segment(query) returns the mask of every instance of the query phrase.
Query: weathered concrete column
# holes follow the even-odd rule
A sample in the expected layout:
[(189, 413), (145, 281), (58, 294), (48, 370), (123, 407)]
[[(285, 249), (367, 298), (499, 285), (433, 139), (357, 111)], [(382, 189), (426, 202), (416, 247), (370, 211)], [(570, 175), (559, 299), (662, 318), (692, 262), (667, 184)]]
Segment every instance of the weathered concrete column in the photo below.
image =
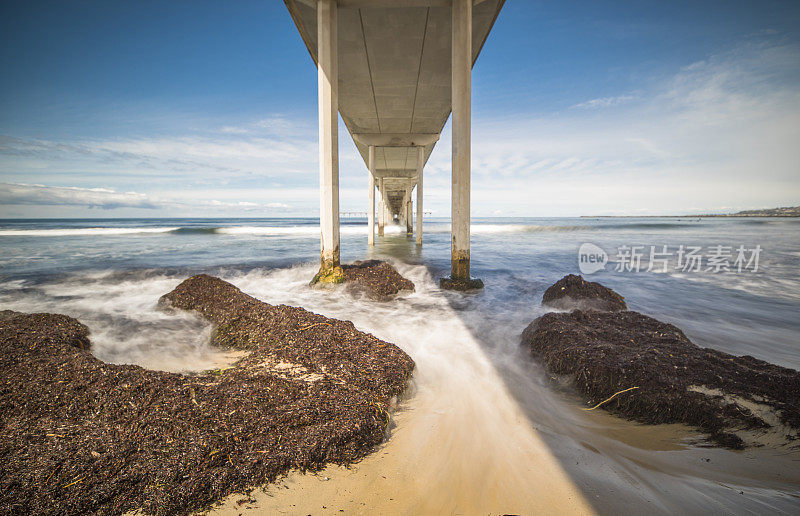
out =
[(400, 208), (398, 212), (398, 222), (400, 225), (404, 225), (406, 221), (405, 222), (405, 217), (407, 209), (407, 201), (408, 193), (407, 191), (403, 194), (403, 198), (401, 201)]
[(378, 209), (378, 236), (384, 236), (384, 230), (386, 222), (386, 217), (385, 192), (383, 186), (383, 178), (378, 179), (378, 188), (381, 198)]
[(337, 4), (336, 0), (319, 0), (317, 4), (318, 80), (319, 128), (320, 196), (321, 252), (321, 268), (311, 282), (341, 283), (344, 278), (340, 263), (338, 168), (338, 91)]
[(368, 222), (368, 245), (373, 246), (375, 238), (375, 180), (374, 176), (375, 170), (375, 146), (369, 146), (368, 158), (369, 164), (369, 199)]
[(417, 177), (416, 204), (417, 208), (416, 219), (416, 244), (420, 245), (422, 244), (423, 210), (423, 178), (424, 158), (425, 148), (420, 145), (417, 149)]
[(413, 203), (411, 199), (411, 191), (408, 191), (406, 203), (404, 207), (405, 213), (405, 217), (406, 231), (407, 235), (413, 235), (413, 209), (412, 207)]
[(464, 290), (483, 287), (483, 282), (470, 278), (470, 199), (471, 151), (471, 87), (472, 49), (472, 12), (473, 0), (452, 0), (452, 55), (451, 78), (452, 116), (452, 179), (451, 220), (452, 224), (451, 245), (451, 277), (440, 280), (441, 287)]

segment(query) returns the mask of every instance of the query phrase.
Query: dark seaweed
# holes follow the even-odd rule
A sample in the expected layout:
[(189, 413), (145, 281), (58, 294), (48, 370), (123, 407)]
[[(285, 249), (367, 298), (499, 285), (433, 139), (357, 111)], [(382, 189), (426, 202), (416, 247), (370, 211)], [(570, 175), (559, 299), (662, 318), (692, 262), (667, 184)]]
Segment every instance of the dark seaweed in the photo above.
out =
[[(161, 299), (164, 306), (195, 311), (216, 324), (215, 340), (218, 345), (251, 352), (231, 368), (192, 376), (147, 370), (137, 366), (107, 364), (90, 355), (88, 328), (66, 315), (4, 313), (0, 320), (0, 513), (70, 514), (81, 513), (119, 514), (138, 509), (151, 514), (181, 514), (206, 508), (227, 495), (268, 483), (292, 469), (318, 470), (327, 463), (348, 464), (364, 456), (385, 438), (390, 398), (404, 390), (415, 364), (400, 348), (357, 330), (350, 322), (331, 319), (299, 308), (264, 304), (218, 278), (202, 275), (191, 277)], [(315, 379), (292, 378), (268, 366), (280, 361), (302, 365)]]
[(586, 281), (579, 275), (570, 274), (561, 279), (545, 291), (542, 301), (543, 305), (561, 309), (574, 309), (608, 311), (626, 310), (627, 306), (622, 296), (599, 283)]
[(369, 298), (381, 301), (389, 300), (402, 291), (414, 291), (414, 284), (409, 280), (405, 278), (389, 263), (376, 260), (369, 260), (365, 261), (357, 261), (352, 264), (342, 266), (346, 283), (351, 290), (357, 292), (365, 292)]
[[(612, 312), (576, 311), (568, 313), (548, 313), (534, 321), (523, 333), (523, 341), (552, 374), (569, 376), (580, 393), (594, 406), (624, 389), (637, 388), (621, 394), (602, 406), (605, 410), (644, 423), (684, 423), (695, 426), (708, 433), (714, 442), (728, 448), (742, 448), (746, 445), (732, 430), (769, 428), (770, 424), (743, 406), (725, 399), (730, 396), (739, 397), (766, 405), (775, 410), (781, 422), (791, 429), (800, 430), (800, 372), (770, 364), (749, 356), (739, 357), (694, 345), (677, 327), (633, 311)], [(721, 394), (696, 392), (697, 386), (721, 392)]]

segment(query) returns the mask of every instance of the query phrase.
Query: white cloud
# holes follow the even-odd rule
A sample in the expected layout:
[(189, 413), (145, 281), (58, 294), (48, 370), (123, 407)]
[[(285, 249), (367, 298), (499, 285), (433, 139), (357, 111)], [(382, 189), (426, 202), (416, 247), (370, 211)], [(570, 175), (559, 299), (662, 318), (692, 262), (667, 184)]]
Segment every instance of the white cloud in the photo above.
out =
[[(613, 212), (669, 214), (705, 211), (729, 207), (796, 205), (800, 202), (797, 164), (800, 160), (800, 75), (799, 46), (793, 46), (739, 48), (676, 71), (655, 89), (641, 93), (624, 109), (608, 109), (601, 112), (580, 110), (526, 117), (523, 113), (496, 120), (475, 120), (473, 124), (472, 195), (474, 215), (490, 215), (498, 208), (511, 215), (578, 215)], [(440, 188), (444, 199), (426, 196), (426, 202), (446, 210), (449, 202), (450, 136), (443, 134), (426, 170), (426, 192)]]
[(212, 137), (199, 135), (145, 138), (88, 139), (68, 141), (22, 138), (0, 134), (0, 170), (8, 181), (11, 170), (19, 175), (35, 176), (42, 182), (52, 182), (54, 175), (68, 173), (74, 178), (86, 178), (98, 175), (113, 176), (118, 179), (147, 177), (162, 183), (172, 182), (186, 187), (187, 182), (226, 184), (237, 181), (292, 176), (313, 176), (317, 169), (317, 144), (313, 134), (302, 137), (293, 137), (257, 134), (230, 125)]
[(249, 132), (248, 129), (242, 127), (230, 126), (224, 126), (219, 130), (223, 133), (230, 134), (246, 134)]
[(235, 199), (243, 195), (242, 190), (229, 192), (230, 199), (223, 200), (213, 199), (205, 199), (201, 196), (187, 197), (163, 197), (134, 192), (118, 192), (105, 188), (86, 188), (55, 186), (48, 186), (37, 184), (20, 184), (0, 183), (0, 201), (5, 211), (10, 206), (51, 206), (97, 208), (108, 210), (130, 209), (143, 210), (171, 210), (178, 213), (187, 211), (208, 209), (249, 213), (256, 212), (263, 213), (273, 211), (283, 211), (291, 209), (290, 205), (277, 202), (255, 202)]
[(633, 95), (619, 95), (621, 96), (596, 98), (571, 106), (574, 108), (581, 108), (592, 109), (605, 108), (619, 105), (636, 99), (637, 97)]
[(82, 206), (90, 208), (112, 209), (125, 207), (129, 208), (156, 209), (159, 205), (151, 201), (146, 195), (133, 192), (119, 193), (109, 189), (99, 188), (51, 187), (42, 185), (24, 184), (12, 184), (0, 183), (0, 203), (4, 205), (41, 205)]
[[(490, 215), (499, 210), (508, 215), (575, 215), (601, 213), (676, 213), (731, 208), (797, 204), (800, 199), (797, 165), (800, 161), (800, 47), (744, 45), (676, 70), (653, 88), (627, 89), (616, 96), (597, 97), (560, 112), (533, 115), (517, 112), (473, 119), (472, 166), (473, 214)], [(276, 114), (244, 123), (233, 121), (215, 124), (215, 133), (152, 138), (117, 138), (69, 141), (0, 137), (0, 176), (5, 182), (36, 189), (29, 183), (70, 184), (85, 188), (26, 191), (3, 189), (0, 200), (28, 204), (73, 200), (80, 206), (147, 208), (181, 216), (194, 209), (222, 214), (275, 212), (314, 215), (318, 210), (318, 149), (315, 125)], [(340, 123), (340, 209), (363, 211), (367, 201), (365, 167), (344, 127)], [(426, 168), (425, 209), (445, 216), (450, 210), (450, 138), (447, 126)], [(87, 187), (103, 185), (107, 191)], [(130, 190), (143, 193), (117, 193)]]

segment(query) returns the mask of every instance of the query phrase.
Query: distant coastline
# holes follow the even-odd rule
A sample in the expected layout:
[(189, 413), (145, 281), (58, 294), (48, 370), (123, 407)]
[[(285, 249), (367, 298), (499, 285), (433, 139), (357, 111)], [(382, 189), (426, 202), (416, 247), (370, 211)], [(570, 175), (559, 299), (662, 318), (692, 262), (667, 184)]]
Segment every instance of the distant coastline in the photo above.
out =
[(768, 209), (748, 210), (738, 212), (730, 214), (696, 214), (674, 215), (647, 215), (643, 216), (627, 215), (609, 215), (581, 216), (581, 218), (629, 218), (633, 217), (638, 218), (701, 218), (724, 217), (800, 217), (800, 205), (793, 207), (781, 207)]

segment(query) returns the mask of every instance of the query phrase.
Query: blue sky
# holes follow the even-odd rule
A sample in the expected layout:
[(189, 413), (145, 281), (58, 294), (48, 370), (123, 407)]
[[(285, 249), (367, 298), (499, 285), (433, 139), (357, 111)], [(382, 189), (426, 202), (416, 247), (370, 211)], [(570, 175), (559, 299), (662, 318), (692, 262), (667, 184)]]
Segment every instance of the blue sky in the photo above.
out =
[[(548, 2), (508, 0), (473, 71), (473, 215), (564, 216), (595, 214), (678, 214), (800, 204), (800, 2), (720, 2)], [(318, 210), (316, 70), (281, 0), (223, 2), (2, 1), (0, 11), (0, 217), (259, 216), (316, 215)], [(366, 170), (343, 126), (340, 135), (341, 210), (362, 212), (366, 207)], [(441, 216), (449, 215), (449, 127), (426, 167), (425, 206)]]

